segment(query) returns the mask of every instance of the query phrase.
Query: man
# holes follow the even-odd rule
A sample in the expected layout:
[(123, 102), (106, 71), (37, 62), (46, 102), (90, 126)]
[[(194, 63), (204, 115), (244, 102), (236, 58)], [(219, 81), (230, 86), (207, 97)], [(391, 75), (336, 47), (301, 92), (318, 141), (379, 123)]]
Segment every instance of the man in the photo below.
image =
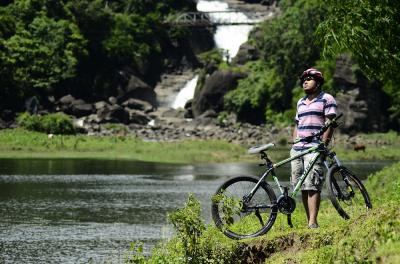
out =
[[(293, 137), (294, 141), (311, 135), (313, 132), (317, 132), (324, 125), (327, 120), (336, 117), (337, 105), (333, 96), (322, 91), (321, 87), (324, 83), (324, 79), (322, 73), (315, 69), (311, 68), (303, 72), (300, 78), (306, 96), (300, 99), (297, 104), (296, 119), (295, 117), (296, 124), (293, 133)], [(313, 169), (306, 178), (301, 188), (302, 192), (302, 200), (306, 211), (309, 228), (319, 228), (317, 218), (320, 202), (320, 193), (322, 188), (323, 178), (323, 164), (321, 160), (318, 160)], [(292, 172), (292, 184), (295, 185), (310, 161), (311, 161), (315, 154), (308, 154), (291, 162)], [(301, 141), (293, 145), (290, 154), (293, 156), (317, 144), (317, 142), (308, 142)], [(329, 129), (322, 135), (322, 140), (327, 146), (333, 133), (333, 129)]]

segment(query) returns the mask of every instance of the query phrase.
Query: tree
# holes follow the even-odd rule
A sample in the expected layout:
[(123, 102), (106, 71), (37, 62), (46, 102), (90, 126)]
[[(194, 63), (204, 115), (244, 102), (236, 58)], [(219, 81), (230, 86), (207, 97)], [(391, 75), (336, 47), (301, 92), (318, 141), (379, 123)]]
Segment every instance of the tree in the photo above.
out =
[(384, 90), (389, 94), (392, 99), (392, 118), (400, 118), (400, 23), (400, 1), (380, 0), (382, 1), (370, 0), (354, 0), (350, 1), (330, 0), (325, 2), (329, 5), (329, 10), (327, 18), (324, 22), (319, 25), (317, 33), (320, 37), (323, 45), (323, 54), (327, 57), (332, 57), (342, 53), (349, 52), (354, 56), (360, 66), (361, 70), (371, 79), (375, 79), (380, 80), (383, 84)]
[(35, 94), (52, 93), (52, 88), (64, 80), (75, 76), (77, 63), (77, 58), (78, 54), (85, 53), (85, 42), (79, 31), (75, 25), (65, 20), (56, 21), (45, 16), (38, 16), (26, 27), (18, 23), (15, 34), (9, 38), (1, 40), (0, 59), (1, 68), (6, 69), (0, 72), (3, 83), (8, 87), (3, 87), (4, 96), (8, 96), (13, 95), (22, 98)]

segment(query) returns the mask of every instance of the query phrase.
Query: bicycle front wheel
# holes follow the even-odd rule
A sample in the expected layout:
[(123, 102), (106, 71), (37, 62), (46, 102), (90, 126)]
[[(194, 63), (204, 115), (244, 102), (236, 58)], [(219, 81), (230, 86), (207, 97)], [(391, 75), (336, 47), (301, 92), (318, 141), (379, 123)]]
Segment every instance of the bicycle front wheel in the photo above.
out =
[(329, 196), (332, 203), (342, 218), (346, 219), (355, 218), (361, 214), (372, 208), (372, 205), (367, 191), (361, 181), (349, 170), (345, 167), (341, 166), (333, 166), (329, 171), (327, 177), (327, 184)]
[(251, 191), (259, 180), (258, 178), (247, 176), (241, 176), (230, 179), (221, 185), (212, 199), (212, 217), (217, 227), (221, 229), (224, 234), (229, 237), (235, 239), (240, 239), (260, 236), (268, 231), (272, 226), (275, 221), (277, 213), (276, 198), (275, 194), (270, 186), (266, 182), (262, 182), (252, 197), (248, 196)]

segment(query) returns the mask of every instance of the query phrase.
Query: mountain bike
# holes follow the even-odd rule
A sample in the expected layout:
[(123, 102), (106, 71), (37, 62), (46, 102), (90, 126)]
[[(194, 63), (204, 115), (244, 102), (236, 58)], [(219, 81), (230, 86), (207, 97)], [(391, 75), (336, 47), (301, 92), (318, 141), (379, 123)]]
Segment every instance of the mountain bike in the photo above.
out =
[[(372, 204), (367, 191), (359, 178), (342, 164), (335, 153), (329, 149), (321, 140), (321, 136), (329, 127), (336, 128), (338, 124), (337, 120), (343, 115), (341, 114), (326, 123), (318, 132), (300, 140), (308, 143), (317, 140), (318, 144), (291, 157), (274, 164), (267, 155), (267, 150), (274, 147), (273, 143), (253, 147), (248, 150), (248, 154), (259, 154), (262, 161), (261, 165), (267, 168), (260, 177), (246, 176), (239, 176), (229, 179), (220, 186), (212, 198), (212, 218), (218, 228), (227, 236), (234, 239), (240, 239), (260, 236), (268, 232), (275, 222), (278, 212), (287, 215), (288, 226), (293, 227), (291, 216), (296, 207), (296, 198), (306, 177), (312, 170), (318, 159), (322, 158), (328, 172), (326, 180), (328, 195), (337, 212), (345, 219), (349, 219), (372, 208)], [(310, 153), (315, 154), (301, 176), (293, 191), (289, 192), (289, 186), (282, 186), (274, 170), (294, 160)], [(280, 193), (278, 199), (270, 184), (266, 180), (271, 176)]]

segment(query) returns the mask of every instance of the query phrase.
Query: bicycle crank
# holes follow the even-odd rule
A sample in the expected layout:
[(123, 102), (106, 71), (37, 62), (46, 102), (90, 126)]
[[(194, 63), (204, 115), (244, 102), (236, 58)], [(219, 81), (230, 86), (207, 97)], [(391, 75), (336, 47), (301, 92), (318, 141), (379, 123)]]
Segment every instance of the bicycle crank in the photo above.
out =
[(296, 203), (294, 199), (288, 196), (282, 195), (278, 198), (277, 202), (278, 208), (281, 213), (288, 215), (292, 213), (293, 213), (296, 207)]

